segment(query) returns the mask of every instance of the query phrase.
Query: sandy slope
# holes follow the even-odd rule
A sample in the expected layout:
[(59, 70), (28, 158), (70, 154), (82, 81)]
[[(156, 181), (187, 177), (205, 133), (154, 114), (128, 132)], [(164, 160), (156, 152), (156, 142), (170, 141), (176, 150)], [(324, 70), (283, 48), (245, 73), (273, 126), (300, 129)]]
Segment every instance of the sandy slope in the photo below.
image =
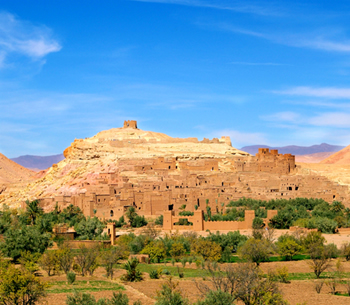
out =
[(21, 166), (13, 161), (12, 161), (0, 153), (0, 184), (14, 183), (26, 181), (31, 180), (31, 178), (34, 173), (30, 170)]
[(350, 164), (350, 145), (348, 146), (336, 153), (335, 153), (321, 162), (321, 163), (326, 164), (334, 164), (345, 165)]

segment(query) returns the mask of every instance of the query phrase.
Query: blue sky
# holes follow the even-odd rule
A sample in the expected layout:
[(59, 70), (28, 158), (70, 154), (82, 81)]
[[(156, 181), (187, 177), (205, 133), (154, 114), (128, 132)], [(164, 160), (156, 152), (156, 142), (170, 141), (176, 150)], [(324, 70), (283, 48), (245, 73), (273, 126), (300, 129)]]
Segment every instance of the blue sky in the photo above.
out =
[(290, 144), (307, 145), (323, 143), (350, 145), (350, 1), (274, 1), (184, 0), (46, 1), (3, 0), (0, 4), (0, 152), (11, 158), (25, 154), (46, 155), (60, 153), (76, 138), (90, 137), (102, 130), (122, 126), (124, 119), (136, 119), (141, 129), (162, 132), (175, 137), (219, 137), (223, 135), (231, 136), (233, 146), (239, 148), (245, 145), (262, 144), (277, 146)]

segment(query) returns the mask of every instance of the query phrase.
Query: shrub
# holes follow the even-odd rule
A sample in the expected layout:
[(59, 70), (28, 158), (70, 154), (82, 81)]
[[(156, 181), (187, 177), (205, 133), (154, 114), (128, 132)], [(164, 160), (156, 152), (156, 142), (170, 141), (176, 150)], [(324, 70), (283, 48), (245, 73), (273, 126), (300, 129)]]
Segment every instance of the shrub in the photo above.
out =
[(159, 279), (159, 275), (157, 270), (151, 270), (149, 273), (150, 278), (153, 279)]
[(161, 215), (155, 220), (155, 224), (157, 225), (159, 225), (163, 226), (163, 215)]
[(182, 296), (178, 288), (178, 283), (173, 282), (171, 277), (170, 277), (165, 284), (162, 285), (162, 289), (159, 291), (157, 291), (156, 301), (155, 305), (188, 305), (189, 301)]
[(206, 295), (204, 300), (203, 301), (199, 301), (195, 304), (200, 305), (230, 305), (234, 304), (235, 298), (230, 294), (226, 292), (224, 292), (220, 290), (214, 291), (215, 290), (210, 290)]
[(182, 216), (193, 216), (194, 214), (194, 212), (186, 211), (183, 211), (179, 212), (179, 215)]
[(288, 269), (285, 265), (284, 267), (278, 268), (276, 270), (270, 271), (268, 273), (267, 278), (272, 281), (276, 281), (284, 283), (289, 283), (290, 281), (288, 280), (289, 274)]
[(162, 272), (164, 275), (170, 275), (171, 274), (169, 270), (167, 269), (163, 269)]
[(73, 284), (75, 282), (76, 278), (76, 274), (73, 272), (68, 272), (66, 275), (68, 283), (69, 284)]
[(185, 267), (187, 262), (187, 257), (183, 257), (182, 259), (181, 257), (181, 263), (183, 267)]
[(336, 245), (334, 243), (330, 243), (330, 244), (325, 245), (325, 252), (326, 252), (328, 257), (333, 258), (337, 258), (339, 256), (340, 252)]
[(320, 293), (322, 288), (324, 284), (324, 283), (323, 279), (322, 281), (315, 281), (315, 289), (318, 294)]
[(255, 217), (253, 221), (253, 226), (252, 224), (253, 229), (258, 229), (263, 228), (265, 224), (264, 225), (263, 219), (259, 217)]
[(330, 265), (330, 258), (328, 254), (324, 245), (320, 245), (315, 243), (309, 247), (308, 254), (309, 254), (311, 259), (307, 262), (315, 274), (318, 279), (323, 271), (324, 272)]
[(350, 259), (350, 243), (344, 243), (343, 245), (342, 243), (341, 249), (341, 253), (345, 258), (348, 262)]
[(324, 217), (314, 217), (310, 219), (307, 225), (307, 228), (312, 229), (316, 228), (323, 233), (331, 233), (329, 234), (335, 233), (336, 229), (337, 229), (338, 223), (332, 219), (331, 219)]

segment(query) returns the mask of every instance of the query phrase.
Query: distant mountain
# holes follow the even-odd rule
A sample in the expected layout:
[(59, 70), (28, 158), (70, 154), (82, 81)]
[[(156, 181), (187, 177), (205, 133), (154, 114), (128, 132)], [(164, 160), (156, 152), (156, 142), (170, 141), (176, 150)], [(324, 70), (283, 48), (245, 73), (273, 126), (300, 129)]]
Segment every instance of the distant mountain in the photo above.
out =
[(331, 164), (346, 165), (350, 164), (350, 145), (343, 149), (333, 154), (327, 158), (321, 161), (321, 163), (326, 164)]
[(272, 147), (265, 145), (255, 145), (242, 147), (241, 150), (249, 153), (253, 155), (254, 155), (258, 152), (258, 148), (278, 149), (279, 153), (284, 154), (289, 153), (295, 155), (302, 155), (319, 153), (328, 152), (337, 152), (346, 147), (344, 146), (331, 145), (324, 143), (323, 143), (319, 145), (313, 145), (308, 147), (302, 146), (297, 146), (293, 145), (281, 147)]
[(11, 160), (29, 169), (39, 170), (43, 170), (48, 168), (57, 163), (63, 160), (64, 158), (63, 154), (57, 154), (59, 155), (43, 156), (27, 155), (18, 157), (16, 158), (12, 158)]

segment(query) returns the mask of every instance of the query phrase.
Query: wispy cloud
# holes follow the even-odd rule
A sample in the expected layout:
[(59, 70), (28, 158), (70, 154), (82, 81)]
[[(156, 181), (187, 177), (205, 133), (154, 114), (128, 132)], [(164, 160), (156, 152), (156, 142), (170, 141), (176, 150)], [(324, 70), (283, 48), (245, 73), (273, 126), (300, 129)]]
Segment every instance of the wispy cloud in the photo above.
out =
[(227, 1), (211, 0), (206, 1), (202, 0), (132, 0), (130, 1), (146, 2), (181, 5), (188, 6), (209, 8), (221, 10), (225, 10), (252, 14), (268, 16), (274, 15), (279, 16), (283, 14), (282, 8), (277, 7), (272, 7), (269, 3), (265, 3), (258, 5), (250, 1), (239, 1), (231, 0)]
[(248, 29), (227, 23), (205, 24), (197, 24), (200, 25), (204, 25), (217, 28), (222, 30), (244, 35), (251, 36), (267, 40), (273, 43), (302, 48), (307, 48), (321, 50), (325, 51), (346, 53), (350, 52), (350, 40), (344, 39), (338, 37), (339, 33), (322, 29), (297, 33), (291, 33), (274, 29), (269, 31), (264, 31)]
[(342, 128), (350, 128), (350, 113), (330, 112), (326, 113), (323, 113), (311, 118), (310, 118), (309, 122), (311, 125), (320, 126), (324, 126)]
[(294, 112), (288, 111), (284, 112), (280, 112), (269, 115), (261, 116), (260, 118), (267, 121), (280, 122), (295, 123), (300, 120), (300, 114)]
[(230, 64), (235, 65), (253, 66), (278, 66), (287, 65), (285, 64), (277, 63), (267, 62), (230, 62)]
[(319, 97), (319, 98), (342, 99), (350, 99), (350, 88), (325, 87), (317, 87), (299, 86), (301, 87), (296, 87), (285, 90), (279, 90), (273, 91), (273, 93), (285, 95), (298, 96)]
[(21, 20), (7, 12), (0, 12), (0, 67), (4, 65), (5, 60), (8, 55), (12, 53), (23, 55), (35, 60), (43, 58), (50, 53), (59, 51), (62, 47), (57, 40), (53, 38), (52, 31), (47, 27), (43, 25), (41, 26), (34, 25), (30, 22)]
[(253, 143), (268, 143), (268, 141), (265, 134), (257, 132), (250, 133), (248, 132), (243, 132), (236, 130), (226, 129), (222, 129), (224, 130), (219, 130), (212, 133), (214, 137), (228, 136), (231, 138), (232, 146), (237, 147), (241, 147), (245, 145), (250, 145)]

